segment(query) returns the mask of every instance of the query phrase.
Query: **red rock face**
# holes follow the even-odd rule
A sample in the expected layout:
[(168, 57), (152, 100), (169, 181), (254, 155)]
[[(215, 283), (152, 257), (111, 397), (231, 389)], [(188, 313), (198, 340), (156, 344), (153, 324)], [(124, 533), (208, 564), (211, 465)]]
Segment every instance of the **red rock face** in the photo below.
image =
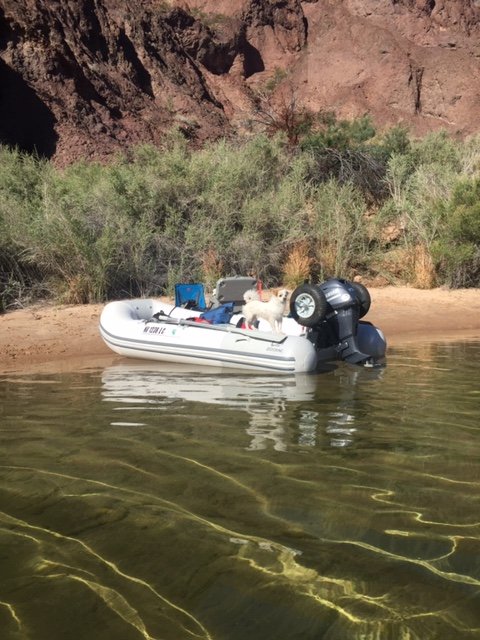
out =
[[(210, 90), (199, 65), (187, 51), (176, 29), (175, 12), (156, 8), (154, 3), (112, 3), (112, 9), (102, 0), (88, 0), (67, 2), (63, 0), (28, 0), (22, 3), (7, 2), (0, 14), (0, 30), (4, 35), (1, 42), (0, 79), (2, 87), (6, 77), (9, 90), (0, 107), (0, 139), (10, 144), (17, 142), (21, 147), (30, 150), (35, 147), (42, 153), (63, 162), (80, 157), (102, 157), (126, 145), (142, 141), (158, 142), (166, 129), (176, 122), (190, 135), (198, 130), (198, 135), (218, 135), (229, 126), (221, 105)], [(22, 97), (22, 108), (18, 112), (15, 106), (19, 92)]]
[(317, 110), (334, 110), (338, 117), (353, 118), (369, 112), (379, 128), (403, 122), (418, 136), (437, 128), (464, 135), (477, 131), (480, 113), (480, 46), (479, 42), (480, 0), (286, 0), (191, 0), (184, 2), (149, 0), (6, 0), (0, 1), (0, 142), (30, 151), (34, 149), (62, 164), (81, 157), (102, 158), (141, 141), (157, 143), (175, 123), (196, 143), (236, 132), (249, 116), (254, 92), (268, 87), (279, 93), (286, 87), (295, 94), (296, 103)]

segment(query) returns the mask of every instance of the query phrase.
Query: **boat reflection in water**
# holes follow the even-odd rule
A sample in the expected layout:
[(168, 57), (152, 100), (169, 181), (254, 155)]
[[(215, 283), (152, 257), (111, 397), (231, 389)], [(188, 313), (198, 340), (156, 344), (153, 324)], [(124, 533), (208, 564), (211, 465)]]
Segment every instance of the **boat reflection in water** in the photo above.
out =
[[(106, 368), (102, 374), (102, 396), (105, 401), (113, 401), (136, 408), (145, 407), (166, 410), (179, 400), (187, 402), (220, 405), (226, 410), (230, 409), (246, 413), (248, 417), (245, 429), (249, 437), (248, 450), (258, 450), (272, 448), (277, 451), (286, 451), (290, 443), (302, 447), (314, 447), (327, 436), (329, 447), (346, 447), (352, 444), (356, 428), (355, 403), (357, 382), (366, 378), (370, 380), (379, 379), (385, 369), (366, 370), (342, 364), (326, 366), (316, 374), (297, 374), (289, 376), (247, 374), (243, 376), (210, 369), (192, 371), (192, 366), (143, 362), (127, 362)], [(111, 422), (112, 426), (124, 426), (144, 424), (136, 422)], [(292, 426), (295, 437), (291, 438)]]

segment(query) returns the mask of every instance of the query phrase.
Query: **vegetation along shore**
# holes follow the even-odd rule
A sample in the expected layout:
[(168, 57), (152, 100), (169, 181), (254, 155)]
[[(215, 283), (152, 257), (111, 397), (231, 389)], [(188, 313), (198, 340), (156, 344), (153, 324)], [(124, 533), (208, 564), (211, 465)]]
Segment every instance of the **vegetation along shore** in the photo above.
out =
[(14, 308), (43, 297), (64, 303), (92, 303), (133, 295), (170, 295), (176, 281), (203, 281), (210, 287), (219, 276), (253, 273), (268, 287), (283, 284), (291, 288), (310, 277), (314, 282), (333, 275), (359, 279), (369, 285), (410, 285), (418, 288), (479, 286), (480, 279), (480, 136), (461, 141), (439, 132), (414, 140), (400, 126), (378, 133), (368, 118), (340, 122), (333, 117), (299, 118), (296, 130), (244, 139), (214, 141), (194, 150), (182, 135), (174, 131), (165, 138), (162, 148), (140, 145), (106, 164), (83, 161), (61, 169), (48, 161), (4, 147), (0, 147), (0, 304), (3, 309)]

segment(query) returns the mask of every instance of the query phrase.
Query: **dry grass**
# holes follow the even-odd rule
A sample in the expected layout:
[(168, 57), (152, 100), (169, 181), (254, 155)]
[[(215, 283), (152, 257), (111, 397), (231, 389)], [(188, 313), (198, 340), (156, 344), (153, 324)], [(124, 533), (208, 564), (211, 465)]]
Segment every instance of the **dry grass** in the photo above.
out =
[(293, 246), (289, 253), (283, 268), (283, 281), (287, 289), (294, 289), (301, 284), (310, 278), (312, 267), (314, 262), (313, 258), (309, 255), (309, 247), (307, 241), (303, 241)]
[(65, 285), (63, 293), (61, 296), (61, 302), (65, 304), (76, 304), (76, 305), (89, 303), (95, 300), (94, 294), (91, 289), (91, 283), (88, 278), (84, 275), (79, 274), (74, 276), (65, 276)]
[(414, 286), (421, 289), (429, 289), (435, 286), (436, 277), (435, 276), (435, 267), (430, 253), (428, 249), (425, 245), (421, 244), (415, 247), (413, 251), (414, 253), (413, 258)]
[(321, 277), (324, 278), (338, 274), (338, 270), (337, 266), (338, 262), (338, 250), (337, 245), (333, 242), (327, 242), (323, 241), (319, 244), (318, 255), (319, 253), (318, 260), (321, 272)]
[(413, 265), (414, 253), (408, 248), (403, 246), (391, 249), (385, 253), (380, 253), (372, 264), (372, 269), (380, 274), (387, 276), (388, 281), (398, 283), (412, 281), (414, 270)]
[(430, 253), (427, 247), (421, 243), (414, 246), (408, 246), (397, 247), (380, 256), (373, 265), (375, 271), (384, 274), (388, 274), (390, 281), (398, 283), (408, 283), (417, 288), (422, 289), (430, 289), (436, 286), (436, 277), (434, 264)]
[(214, 248), (210, 247), (205, 252), (202, 257), (202, 262), (201, 266), (203, 281), (209, 286), (213, 287), (216, 282), (222, 277), (224, 269), (223, 262)]

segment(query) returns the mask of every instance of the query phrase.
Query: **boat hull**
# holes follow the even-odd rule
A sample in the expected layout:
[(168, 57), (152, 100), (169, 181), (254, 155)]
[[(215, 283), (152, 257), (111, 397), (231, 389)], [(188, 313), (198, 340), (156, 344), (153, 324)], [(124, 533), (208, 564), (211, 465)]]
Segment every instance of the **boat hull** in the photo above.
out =
[[(317, 355), (314, 345), (304, 336), (281, 335), (271, 332), (240, 329), (233, 325), (213, 325), (195, 321), (199, 314), (152, 300), (139, 299), (111, 302), (105, 306), (100, 319), (100, 333), (106, 344), (115, 352), (123, 356), (169, 362), (255, 371), (264, 371), (289, 374), (313, 371), (317, 365)], [(155, 319), (153, 314), (161, 314)]]

